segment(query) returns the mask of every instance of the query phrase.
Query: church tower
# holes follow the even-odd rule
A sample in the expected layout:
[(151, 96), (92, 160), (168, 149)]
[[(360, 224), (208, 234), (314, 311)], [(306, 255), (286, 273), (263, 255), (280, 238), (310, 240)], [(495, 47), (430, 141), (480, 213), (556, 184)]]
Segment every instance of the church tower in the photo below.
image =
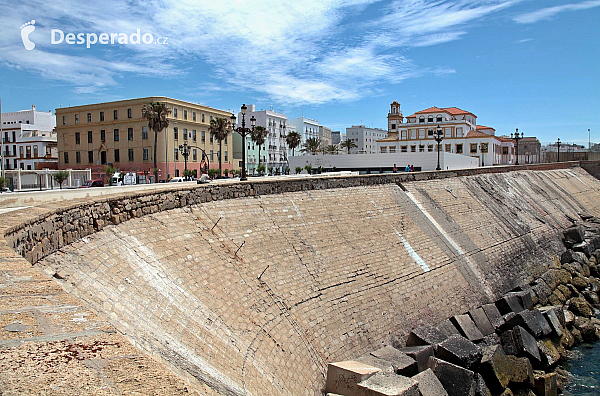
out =
[(400, 124), (403, 123), (404, 118), (402, 112), (400, 108), (400, 102), (394, 101), (390, 106), (390, 111), (388, 114), (388, 136), (391, 134), (397, 134), (400, 128)]

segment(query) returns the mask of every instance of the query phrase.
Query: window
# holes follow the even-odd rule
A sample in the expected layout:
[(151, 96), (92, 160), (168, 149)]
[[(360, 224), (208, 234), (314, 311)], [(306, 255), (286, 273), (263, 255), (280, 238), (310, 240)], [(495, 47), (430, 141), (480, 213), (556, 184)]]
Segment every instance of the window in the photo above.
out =
[(143, 148), (143, 159), (144, 161), (148, 161), (149, 157), (149, 149), (147, 148)]
[(411, 152), (414, 152), (412, 153), (416, 152), (416, 145), (411, 145)]
[(118, 110), (114, 110), (113, 113), (113, 119), (116, 120), (118, 119)]
[(210, 150), (210, 162), (213, 162), (213, 150)]
[(445, 137), (450, 138), (451, 136), (451, 128), (444, 128), (445, 132)]
[(147, 126), (143, 126), (142, 129), (142, 139), (148, 139), (148, 128)]
[(425, 130), (423, 129), (419, 129), (419, 139), (424, 139), (425, 137)]
[(213, 141), (213, 133), (210, 133), (209, 138), (209, 143), (211, 143), (212, 145)]
[(434, 133), (433, 130), (429, 129), (428, 132), (428, 137), (433, 137)]
[(68, 152), (64, 152), (64, 163), (67, 164), (69, 163)]
[(451, 144), (445, 144), (445, 152), (451, 152)]
[(454, 151), (458, 154), (462, 154), (463, 152), (463, 145), (461, 144), (456, 144), (456, 151)]
[(428, 145), (428, 152), (433, 152), (434, 150), (434, 145), (430, 144), (432, 145)]
[(389, 148), (389, 152), (392, 153), (396, 153), (396, 146), (390, 146)]
[(201, 141), (204, 142), (205, 142), (206, 138), (205, 140), (205, 131), (201, 131)]
[(102, 165), (105, 165), (107, 162), (107, 155), (106, 151), (102, 151), (100, 154), (101, 158), (100, 161)]
[(100, 113), (100, 121), (104, 121), (105, 120), (104, 117), (104, 113), (102, 110)]
[(396, 124), (391, 124), (391, 129), (394, 130), (396, 129)]
[(416, 139), (416, 137), (417, 131), (415, 130), (409, 130), (410, 136), (411, 136), (410, 139)]
[(78, 124), (79, 122), (79, 118), (78, 114), (75, 114), (74, 119), (75, 119), (75, 123)]
[(93, 141), (93, 135), (92, 131), (88, 131), (87, 136), (88, 143), (91, 144)]
[(502, 147), (502, 154), (504, 155), (508, 155), (508, 147)]
[(198, 131), (194, 130), (192, 132), (193, 141), (196, 142), (197, 138), (197, 132)]
[(201, 122), (205, 122), (205, 116), (203, 113), (201, 116)]
[(456, 136), (459, 137), (463, 137), (463, 128), (456, 128)]
[(119, 141), (119, 129), (114, 129), (114, 141)]
[(31, 146), (26, 146), (26, 158), (31, 158)]
[(177, 140), (178, 140), (178, 127), (174, 127), (174, 131), (173, 129), (174, 135), (174, 139)]
[(114, 152), (114, 162), (120, 162), (120, 153), (119, 149), (115, 149)]
[(134, 150), (131, 148), (129, 148), (128, 151), (128, 158), (129, 162), (133, 162), (134, 160)]
[(224, 139), (224, 144), (227, 145), (227, 136), (229, 135), (226, 135)]
[(187, 120), (187, 110), (184, 110), (183, 112), (183, 116), (184, 120)]
[(193, 149), (193, 153), (192, 151), (193, 157), (193, 161), (197, 161), (197, 149)]
[(228, 151), (224, 151), (224, 161), (227, 162), (228, 160)]
[(401, 146), (401, 152), (406, 153), (407, 151), (407, 146), (405, 145), (403, 146)]
[(80, 132), (75, 132), (75, 144), (80, 144)]
[(419, 123), (425, 123), (425, 119), (422, 115), (419, 119)]
[(424, 152), (425, 150), (425, 146), (423, 145), (419, 145), (419, 152)]
[(470, 146), (470, 153), (477, 153), (477, 143), (471, 143)]
[(88, 163), (91, 163), (89, 164), (93, 163), (93, 151), (88, 151)]
[(179, 151), (176, 147), (174, 150), (174, 158), (176, 162), (179, 158), (178, 157)]
[(77, 164), (81, 163), (81, 154), (78, 150), (75, 154), (76, 154), (76, 163), (79, 163)]
[(380, 149), (380, 153), (387, 153), (387, 146), (381, 146)]
[(127, 110), (127, 118), (130, 119), (132, 118), (132, 110), (133, 109), (129, 108)]
[(62, 124), (65, 125), (67, 124), (66, 116), (63, 116), (62, 119)]
[(183, 135), (184, 140), (187, 140), (188, 138), (188, 132), (187, 128), (185, 128), (183, 129), (183, 133), (184, 137)]
[(442, 116), (440, 115), (438, 115), (436, 119), (436, 123), (437, 122), (439, 123), (443, 121)]
[(428, 116), (428, 123), (433, 123), (433, 116)]
[(128, 128), (128, 140), (133, 140), (133, 128)]
[(173, 115), (176, 119), (178, 117), (177, 108), (173, 108)]
[(407, 132), (408, 131), (405, 130), (401, 131), (401, 138), (402, 140), (406, 140), (407, 138)]
[(488, 149), (489, 143), (481, 143), (480, 148), (481, 152), (484, 153), (488, 153)]
[(196, 121), (196, 112), (194, 112), (193, 111), (192, 116), (193, 121)]
[(87, 113), (87, 121), (89, 124), (92, 120), (92, 117), (91, 113)]
[(105, 142), (106, 138), (105, 134), (106, 136), (106, 134), (105, 130), (101, 130), (100, 133), (100, 137), (102, 142)]

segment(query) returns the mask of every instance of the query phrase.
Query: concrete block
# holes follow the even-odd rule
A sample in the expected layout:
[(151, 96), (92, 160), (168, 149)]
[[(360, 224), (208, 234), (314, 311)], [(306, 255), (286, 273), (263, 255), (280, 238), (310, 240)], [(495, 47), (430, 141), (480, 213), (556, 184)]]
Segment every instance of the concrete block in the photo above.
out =
[(418, 381), (418, 387), (420, 392), (422, 396), (448, 396), (448, 394), (439, 380), (431, 369), (427, 369), (412, 378)]
[(531, 311), (523, 311), (506, 319), (505, 329), (513, 328), (517, 326), (521, 326), (536, 337), (538, 338), (547, 335), (551, 333), (551, 329), (548, 323), (541, 313), (537, 310)]
[(558, 394), (557, 379), (557, 373), (534, 372), (534, 384), (537, 396), (555, 396)]
[(416, 329), (415, 329), (409, 334), (406, 342), (406, 346), (433, 345), (435, 345), (445, 340), (447, 337), (443, 332), (438, 329), (434, 327), (428, 326), (422, 326)]
[(346, 396), (356, 396), (358, 383), (367, 379), (373, 375), (381, 371), (381, 369), (356, 361), (344, 361), (342, 362), (329, 363), (328, 368), (325, 392), (335, 393)]
[(434, 348), (430, 345), (426, 345), (420, 346), (407, 347), (399, 349), (403, 353), (416, 360), (419, 373), (426, 370), (428, 362), (430, 356), (434, 356)]
[(378, 368), (382, 371), (394, 371), (394, 367), (393, 367), (392, 363), (386, 360), (376, 358), (369, 353), (360, 357), (356, 361), (364, 364)]
[(547, 339), (537, 341), (539, 351), (540, 355), (540, 361), (541, 367), (545, 369), (545, 370), (550, 368), (560, 361), (561, 357), (560, 353), (552, 341)]
[(498, 329), (504, 322), (502, 316), (498, 310), (495, 304), (486, 304), (481, 307), (484, 311), (490, 322), (495, 329)]
[(468, 369), (473, 369), (479, 362), (482, 356), (482, 352), (474, 343), (463, 337), (458, 335), (455, 335), (439, 344), (436, 350), (436, 357), (446, 361)]
[(380, 372), (357, 384), (357, 396), (419, 396), (418, 383), (416, 380), (389, 372)]
[(386, 346), (370, 353), (373, 357), (390, 362), (395, 372), (400, 375), (411, 377), (419, 372), (416, 360), (391, 346)]
[(563, 232), (565, 242), (578, 243), (583, 241), (584, 239), (585, 230), (583, 226), (579, 225), (574, 227), (569, 228)]
[(489, 388), (494, 394), (498, 394), (502, 393), (509, 383), (511, 378), (510, 371), (509, 362), (501, 346), (494, 346), (492, 347), (484, 348), (479, 371)]
[(520, 303), (523, 308), (527, 310), (532, 310), (534, 305), (533, 306), (533, 302), (530, 289), (526, 291), (510, 292), (505, 295), (510, 296), (516, 296)]
[(462, 335), (471, 341), (480, 341), (484, 337), (468, 314), (464, 314), (462, 315), (456, 315), (451, 318), (452, 322)]
[(474, 372), (472, 371), (434, 357), (430, 357), (428, 366), (440, 381), (447, 392), (449, 396), (473, 396), (475, 392), (475, 379)]
[[(561, 306), (555, 307), (548, 307), (540, 308), (540, 310), (546, 319), (553, 333), (559, 337), (563, 337), (562, 336), (564, 329), (564, 313)], [(559, 315), (563, 316), (562, 317), (562, 323), (559, 316)]]
[(546, 318), (542, 313), (542, 312), (536, 309), (535, 309), (531, 311), (538, 322), (541, 328), (543, 336), (547, 336), (552, 333), (552, 329), (549, 323)]
[(512, 295), (505, 295), (500, 299), (495, 302), (496, 306), (501, 314), (504, 315), (508, 314), (510, 312), (518, 313), (524, 310), (524, 309), (516, 296)]
[(469, 311), (469, 315), (475, 324), (484, 337), (495, 332), (495, 328), (491, 323), (484, 311), (483, 308), (479, 307)]
[(518, 355), (527, 357), (535, 363), (538, 364), (541, 362), (541, 359), (536, 339), (528, 332), (520, 326), (516, 326), (512, 331), (513, 336), (518, 351)]
[(509, 355), (517, 355), (518, 351), (516, 343), (513, 334), (513, 330), (508, 330), (503, 332), (500, 336), (501, 341), (501, 345), (504, 352)]
[(460, 335), (459, 331), (452, 322), (448, 319), (446, 319), (436, 327), (440, 332), (446, 336), (446, 338), (447, 338), (453, 335)]

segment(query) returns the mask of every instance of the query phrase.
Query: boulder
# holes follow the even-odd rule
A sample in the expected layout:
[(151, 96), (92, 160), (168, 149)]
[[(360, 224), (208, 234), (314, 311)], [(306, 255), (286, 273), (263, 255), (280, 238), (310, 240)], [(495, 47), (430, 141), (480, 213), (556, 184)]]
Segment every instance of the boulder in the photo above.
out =
[(537, 341), (540, 357), (540, 361), (541, 367), (545, 369), (545, 370), (550, 368), (560, 361), (561, 355), (556, 347), (551, 340), (547, 339)]
[(588, 282), (582, 277), (578, 276), (573, 278), (571, 284), (576, 287), (579, 291), (581, 291), (587, 288), (588, 284)]
[(406, 342), (406, 346), (433, 345), (435, 345), (445, 340), (447, 336), (437, 328), (429, 326), (422, 326), (418, 328), (413, 330), (409, 335)]
[(484, 311), (487, 317), (492, 325), (495, 329), (499, 328), (504, 322), (502, 316), (498, 310), (495, 304), (486, 304), (481, 307)]
[(563, 333), (563, 326), (560, 321), (557, 315), (557, 311), (563, 312), (562, 311), (562, 308), (548, 309), (542, 312), (551, 328), (553, 333), (560, 338)]
[(585, 291), (584, 290), (583, 295), (588, 302), (592, 305), (597, 307), (600, 306), (600, 299), (597, 293), (596, 293), (592, 291)]
[(585, 228), (581, 225), (578, 225), (567, 229), (563, 233), (565, 243), (573, 243), (571, 244), (582, 242), (584, 239)]
[(513, 328), (516, 326), (520, 326), (524, 328), (534, 336), (538, 338), (551, 333), (551, 329), (548, 323), (540, 311), (536, 310), (530, 311), (523, 311), (507, 319), (503, 330)]
[(528, 332), (520, 326), (516, 326), (512, 331), (512, 335), (517, 349), (517, 355), (524, 356), (528, 358), (533, 362), (537, 364), (540, 363), (541, 359), (536, 339)]
[(574, 321), (574, 328), (580, 331), (582, 340), (588, 342), (594, 342), (597, 340), (596, 335), (596, 329), (594, 325), (590, 319), (582, 317), (576, 317)]
[(565, 303), (567, 299), (563, 293), (557, 288), (552, 293), (548, 299), (547, 303), (554, 305), (560, 305)]
[(496, 306), (501, 314), (505, 315), (511, 312), (517, 313), (523, 311), (524, 309), (520, 303), (518, 298), (513, 295), (505, 295), (500, 299), (495, 302)]
[(576, 251), (576, 252), (580, 252), (585, 253), (586, 257), (590, 257), (592, 255), (594, 246), (592, 245), (587, 241), (582, 241), (584, 242), (577, 243), (572, 246), (572, 249)]
[(426, 370), (428, 362), (430, 356), (434, 356), (434, 348), (430, 345), (425, 345), (423, 346), (419, 346), (407, 347), (399, 349), (403, 353), (412, 358), (417, 362), (417, 367), (419, 372)]
[(495, 346), (484, 349), (479, 371), (493, 395), (501, 394), (510, 383), (514, 384), (533, 385), (533, 372), (530, 361), (525, 358), (520, 358), (513, 356), (506, 356), (501, 346)]
[(539, 396), (555, 396), (558, 394), (557, 381), (557, 373), (546, 373), (542, 371), (535, 371), (534, 374), (534, 386), (536, 390), (536, 394)]
[(545, 304), (547, 300), (552, 293), (552, 291), (542, 278), (538, 278), (532, 287), (532, 292), (535, 294), (538, 304)]
[(381, 369), (356, 361), (344, 361), (342, 362), (329, 363), (328, 368), (325, 392), (333, 393), (348, 396), (353, 396), (357, 395), (357, 384), (362, 381), (381, 371)]
[(575, 340), (573, 334), (572, 336), (572, 332), (565, 328), (563, 334), (561, 338), (561, 344), (564, 348), (569, 349), (573, 347), (575, 343)]
[(591, 317), (593, 312), (588, 302), (584, 298), (578, 297), (573, 297), (569, 302), (568, 309), (576, 315), (586, 317)]
[(595, 278), (589, 278), (589, 281), (590, 289), (592, 292), (599, 293), (600, 291), (600, 280), (599, 280)]
[(571, 330), (571, 334), (572, 334), (576, 344), (582, 343), (583, 342), (583, 338), (579, 329), (578, 329), (574, 327)]
[(571, 297), (572, 295), (571, 291), (567, 286), (563, 285), (559, 285), (557, 288), (557, 290), (561, 292), (564, 296), (567, 299)]
[(562, 253), (560, 260), (561, 264), (566, 264), (577, 261), (577, 257), (575, 255), (573, 250), (571, 250), (569, 249)]
[(418, 383), (418, 388), (422, 396), (448, 396), (448, 394), (439, 380), (431, 369), (427, 369), (413, 377)]
[(431, 356), (428, 363), (428, 366), (440, 381), (447, 392), (449, 396), (473, 396), (475, 392), (475, 379), (474, 372), (459, 366)]
[(357, 384), (357, 396), (419, 396), (418, 383), (416, 380), (389, 372), (380, 372)]
[(572, 324), (575, 318), (575, 316), (571, 311), (563, 309), (564, 322), (563, 326)]
[(461, 335), (465, 337), (471, 341), (478, 341), (484, 338), (483, 336), (469, 315), (464, 314), (462, 315), (456, 315), (451, 318), (451, 321), (461, 334)]
[(492, 325), (485, 312), (481, 306), (470, 311), (469, 310), (469, 314), (471, 318), (481, 333), (484, 337), (495, 332), (494, 326)]
[(390, 362), (395, 372), (400, 375), (411, 377), (418, 373), (417, 361), (395, 348), (388, 345), (370, 353), (373, 357)]
[(564, 265), (563, 264), (563, 269), (567, 270), (574, 277), (583, 275), (583, 271), (582, 264), (578, 262), (574, 261), (575, 262), (568, 263)]
[(370, 354), (366, 354), (355, 360), (364, 364), (378, 368), (382, 371), (388, 371), (395, 372), (394, 368), (391, 362), (381, 359), (375, 357)]
[(562, 269), (550, 269), (544, 273), (541, 278), (547, 285), (552, 291), (560, 284), (565, 284), (565, 285), (570, 283), (572, 279), (572, 275), (566, 270)]
[(502, 344), (501, 343), (501, 340), (498, 334), (494, 332), (494, 333), (490, 334), (486, 336), (478, 343), (476, 344), (481, 348), (489, 346), (498, 345)]
[(517, 297), (520, 303), (523, 308), (529, 310), (533, 309), (533, 303), (531, 294), (531, 290), (528, 290), (524, 291), (510, 292), (505, 295), (509, 296), (513, 296), (513, 295)]
[(447, 338), (453, 335), (460, 335), (459, 331), (451, 321), (450, 319), (446, 319), (437, 326), (436, 327), (441, 333), (445, 335), (446, 339)]
[(481, 350), (472, 342), (461, 336), (455, 335), (446, 340), (438, 345), (436, 352), (436, 357), (446, 361), (468, 369), (473, 369), (478, 365), (482, 355)]

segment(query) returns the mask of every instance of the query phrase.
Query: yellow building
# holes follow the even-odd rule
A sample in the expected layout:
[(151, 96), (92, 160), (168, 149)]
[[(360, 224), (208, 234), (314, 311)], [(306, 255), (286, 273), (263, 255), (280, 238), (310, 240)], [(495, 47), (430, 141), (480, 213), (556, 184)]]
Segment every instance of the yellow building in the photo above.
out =
[[(230, 119), (231, 113), (226, 111), (166, 97), (147, 97), (141, 98), (56, 109), (56, 129), (58, 137), (59, 169), (92, 169), (92, 178), (106, 178), (104, 171), (106, 165), (111, 165), (121, 172), (135, 172), (144, 180), (152, 181), (153, 177), (154, 132), (148, 129), (148, 122), (142, 116), (142, 105), (151, 102), (162, 102), (172, 109), (169, 119), (169, 127), (158, 134), (157, 155), (157, 166), (160, 180), (175, 176), (182, 176), (185, 165), (183, 155), (177, 148), (187, 142), (189, 149), (187, 168), (199, 174), (203, 159), (202, 150), (206, 153), (211, 168), (219, 168), (219, 142), (209, 134), (210, 120), (218, 117)], [(222, 143), (222, 169), (232, 169), (234, 162), (232, 157), (233, 149), (231, 133)]]

